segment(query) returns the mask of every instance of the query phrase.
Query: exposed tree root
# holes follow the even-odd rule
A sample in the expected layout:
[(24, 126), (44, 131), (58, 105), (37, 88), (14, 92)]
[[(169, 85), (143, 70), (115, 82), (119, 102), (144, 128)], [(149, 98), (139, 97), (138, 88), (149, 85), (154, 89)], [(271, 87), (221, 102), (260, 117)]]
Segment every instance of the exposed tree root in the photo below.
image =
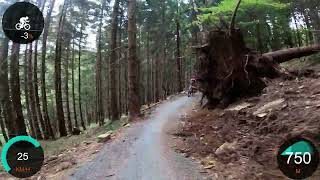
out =
[(206, 107), (213, 108), (218, 105), (224, 107), (225, 107), (239, 98), (259, 94), (266, 86), (266, 80), (276, 78), (288, 73), (277, 64), (293, 59), (314, 54), (320, 50), (320, 45), (315, 45), (307, 47), (294, 48), (267, 53), (262, 55), (256, 51), (250, 49), (246, 47), (242, 34), (239, 29), (234, 29), (231, 31), (226, 31), (214, 29), (208, 33), (205, 45), (196, 47), (197, 61), (195, 65), (195, 73), (198, 81), (197, 86), (199, 91), (200, 91), (206, 96), (208, 101)]

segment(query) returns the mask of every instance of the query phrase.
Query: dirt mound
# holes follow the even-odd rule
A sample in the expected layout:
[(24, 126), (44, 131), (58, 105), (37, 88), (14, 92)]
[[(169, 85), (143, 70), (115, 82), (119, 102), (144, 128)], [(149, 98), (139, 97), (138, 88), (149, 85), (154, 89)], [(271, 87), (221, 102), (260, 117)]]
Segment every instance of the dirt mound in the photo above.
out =
[[(179, 129), (175, 134), (180, 137), (177, 150), (185, 154), (202, 160), (205, 172), (210, 169), (209, 173), (215, 173), (216, 177), (223, 177), (229, 179), (283, 179), (285, 178), (277, 168), (276, 157), (277, 151), (280, 146), (286, 139), (297, 136), (301, 136), (310, 139), (318, 146), (320, 145), (320, 79), (306, 78), (300, 78), (292, 80), (285, 80), (279, 79), (269, 83), (261, 96), (239, 101), (235, 104), (230, 105), (227, 109), (222, 110), (217, 109), (212, 111), (204, 110), (196, 108), (188, 116), (184, 117)], [(316, 177), (319, 178), (320, 174), (316, 173)]]

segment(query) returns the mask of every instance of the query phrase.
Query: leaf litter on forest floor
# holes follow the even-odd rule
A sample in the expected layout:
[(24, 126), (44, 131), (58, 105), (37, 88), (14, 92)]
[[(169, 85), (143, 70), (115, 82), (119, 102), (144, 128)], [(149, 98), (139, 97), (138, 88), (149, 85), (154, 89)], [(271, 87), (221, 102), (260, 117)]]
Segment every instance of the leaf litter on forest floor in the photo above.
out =
[[(268, 87), (264, 90), (264, 95), (241, 100), (225, 110), (217, 109), (210, 111), (199, 108), (183, 118), (177, 134), (189, 133), (195, 135), (181, 138), (175, 149), (179, 152), (184, 152), (185, 149), (191, 149), (186, 153), (202, 162), (203, 168), (208, 172), (223, 178), (232, 179), (286, 179), (277, 168), (276, 159), (276, 152), (285, 139), (297, 136), (304, 136), (315, 140), (315, 144), (319, 145), (320, 127), (320, 96), (315, 95), (320, 87), (320, 79), (303, 77), (298, 80), (289, 80), (277, 79), (270, 83)], [(320, 173), (316, 172), (313, 178), (318, 179)], [(220, 152), (221, 155), (215, 153), (219, 148), (224, 150)], [(215, 162), (213, 166), (208, 163), (209, 160)], [(293, 92), (300, 92), (298, 93), (287, 93), (288, 89)]]

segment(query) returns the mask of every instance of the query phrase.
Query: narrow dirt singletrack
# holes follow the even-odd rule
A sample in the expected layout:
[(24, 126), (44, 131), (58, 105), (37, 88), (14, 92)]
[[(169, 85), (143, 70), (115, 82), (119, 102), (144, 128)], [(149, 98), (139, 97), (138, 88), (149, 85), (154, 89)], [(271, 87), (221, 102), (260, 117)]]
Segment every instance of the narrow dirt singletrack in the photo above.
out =
[(122, 135), (111, 142), (106, 144), (93, 160), (85, 164), (75, 171), (70, 177), (70, 179), (77, 180), (103, 180), (107, 179), (114, 180), (196, 180), (205, 179), (199, 172), (199, 165), (186, 158), (179, 154), (175, 153), (173, 149), (169, 146), (170, 137), (167, 132), (166, 127), (173, 123), (177, 123), (180, 115), (185, 112), (185, 110), (192, 107), (193, 98), (184, 97), (176, 97), (172, 100), (163, 103), (157, 107), (155, 111), (148, 120), (132, 124), (129, 128), (125, 129)]

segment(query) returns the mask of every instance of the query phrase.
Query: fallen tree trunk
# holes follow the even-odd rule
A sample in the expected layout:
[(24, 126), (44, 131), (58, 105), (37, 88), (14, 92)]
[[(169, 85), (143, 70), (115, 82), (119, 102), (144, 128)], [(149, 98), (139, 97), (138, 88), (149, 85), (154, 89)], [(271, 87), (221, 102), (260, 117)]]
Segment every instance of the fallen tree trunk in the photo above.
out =
[(240, 30), (235, 28), (235, 23), (236, 15), (242, 0), (239, 0), (233, 14), (229, 29), (228, 30), (214, 29), (208, 33), (203, 46), (196, 47), (197, 61), (195, 65), (196, 86), (208, 100), (206, 106), (209, 108), (213, 108), (218, 105), (225, 107), (239, 98), (259, 94), (267, 86), (265, 80), (269, 78), (271, 79), (286, 74), (278, 64), (292, 59), (310, 55), (320, 51), (320, 45), (316, 45), (305, 47), (286, 49), (268, 53), (262, 55), (256, 51), (247, 48)]
[(320, 45), (316, 44), (316, 45), (307, 46), (303, 47), (292, 48), (276, 51), (263, 54), (262, 56), (272, 59), (272, 61), (276, 62), (277, 63), (282, 63), (295, 58), (298, 58), (311, 55), (319, 52), (320, 50)]
[(266, 86), (266, 79), (272, 79), (278, 77), (287, 73), (277, 64), (296, 58), (313, 54), (319, 51), (320, 47), (319, 45), (281, 50), (264, 54), (262, 55), (256, 51), (250, 49), (246, 47), (242, 34), (239, 29), (234, 29), (231, 31), (226, 31), (214, 29), (207, 34), (205, 45), (197, 47), (196, 48), (197, 61), (195, 65), (195, 75), (197, 79), (197, 87), (207, 98), (207, 102), (206, 107), (213, 108), (218, 105), (225, 107), (239, 98), (256, 95), (260, 93)]

